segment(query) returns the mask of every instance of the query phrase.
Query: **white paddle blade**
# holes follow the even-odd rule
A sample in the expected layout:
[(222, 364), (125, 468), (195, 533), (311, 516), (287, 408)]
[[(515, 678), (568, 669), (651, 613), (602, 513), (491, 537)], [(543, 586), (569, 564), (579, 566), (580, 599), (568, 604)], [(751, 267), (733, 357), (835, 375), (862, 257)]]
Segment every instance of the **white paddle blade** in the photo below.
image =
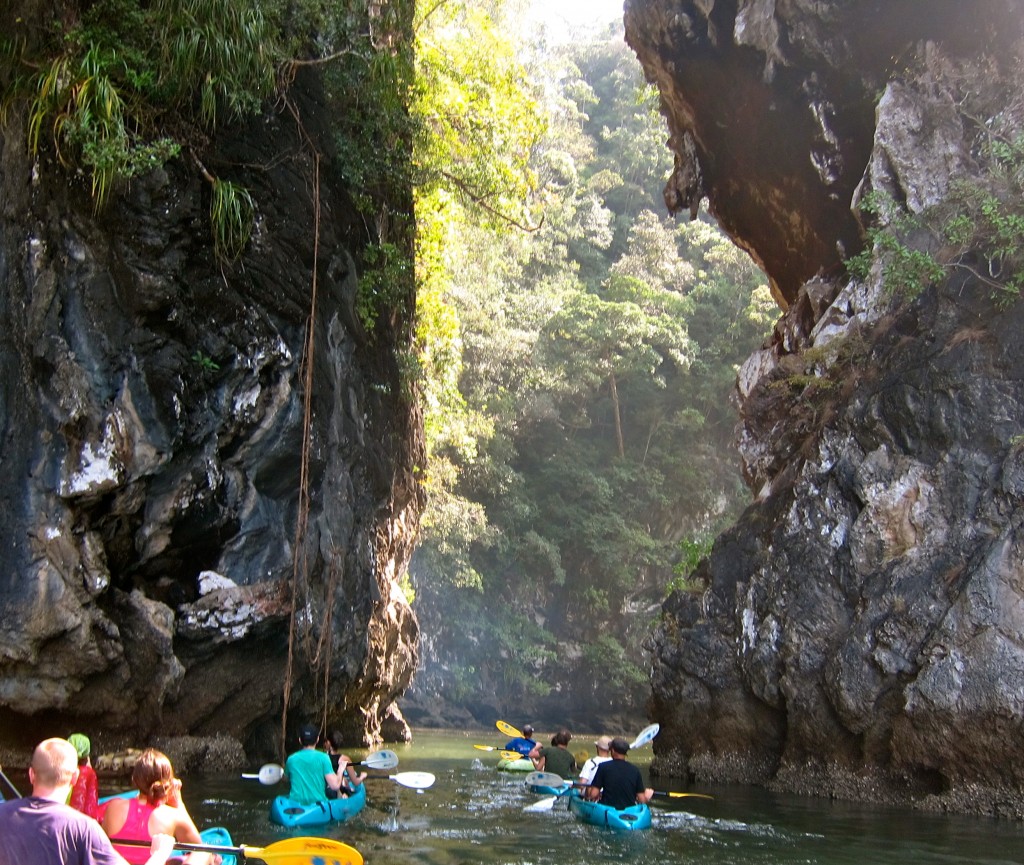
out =
[(551, 787), (555, 788), (563, 786), (565, 782), (561, 776), (549, 772), (537, 771), (529, 773), (525, 778), (524, 783), (528, 786), (536, 786)]
[(382, 750), (371, 754), (363, 761), (358, 765), (364, 765), (376, 769), (390, 770), (398, 766), (399, 760), (397, 753), (391, 750)]
[(525, 807), (524, 811), (530, 812), (543, 811), (551, 811), (558, 797), (554, 796), (550, 796), (539, 800), (531, 805)]
[(630, 745), (631, 749), (640, 747), (652, 741), (658, 734), (660, 730), (660, 725), (656, 723), (650, 725), (643, 730)]
[(417, 772), (413, 771), (389, 775), (388, 778), (403, 786), (416, 789), (425, 789), (430, 787), (434, 784), (436, 779), (433, 774), (426, 772)]
[(265, 785), (273, 785), (280, 782), (284, 773), (283, 767), (277, 764), (270, 763), (262, 766), (257, 776), (258, 780)]

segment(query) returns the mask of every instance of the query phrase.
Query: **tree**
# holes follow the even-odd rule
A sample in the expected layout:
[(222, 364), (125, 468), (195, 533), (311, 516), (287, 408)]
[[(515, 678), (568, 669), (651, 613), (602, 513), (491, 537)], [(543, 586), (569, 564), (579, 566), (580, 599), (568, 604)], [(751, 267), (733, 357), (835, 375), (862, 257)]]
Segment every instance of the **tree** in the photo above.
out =
[[(529, 200), (543, 209), (543, 224), (535, 231), (494, 231), (494, 220), (454, 223), (443, 247), (447, 301), (457, 307), (459, 411), (488, 420), (486, 434), (475, 436), (473, 449), (445, 448), (449, 485), (487, 528), (474, 536), (453, 528), (443, 537), (426, 537), (414, 560), (418, 612), (432, 643), (423, 687), (458, 696), (465, 706), (494, 705), (495, 687), (542, 715), (545, 705), (560, 722), (613, 710), (594, 684), (595, 673), (608, 663), (622, 673), (615, 685), (637, 714), (642, 696), (642, 613), (664, 595), (686, 550), (682, 542), (723, 527), (747, 500), (731, 445), (729, 394), (738, 364), (764, 336), (772, 319), (758, 298), (765, 281), (748, 259), (709, 224), (678, 226), (654, 212), (667, 165), (663, 125), (634, 58), (616, 39), (528, 55), (538, 106), (546, 112), (545, 130), (531, 150), (530, 168), (537, 184)], [(441, 429), (461, 431), (459, 415), (439, 414)], [(554, 687), (549, 695), (528, 686), (530, 679)]]

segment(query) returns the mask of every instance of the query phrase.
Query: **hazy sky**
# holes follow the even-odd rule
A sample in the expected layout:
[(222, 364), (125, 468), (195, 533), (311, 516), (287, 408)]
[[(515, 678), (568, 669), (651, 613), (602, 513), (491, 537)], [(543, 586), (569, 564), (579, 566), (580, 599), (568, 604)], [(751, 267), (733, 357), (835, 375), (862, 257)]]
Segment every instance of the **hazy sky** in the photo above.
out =
[(622, 20), (624, 0), (533, 0), (531, 13), (542, 20), (555, 30), (564, 30), (569, 27), (605, 23), (612, 20)]

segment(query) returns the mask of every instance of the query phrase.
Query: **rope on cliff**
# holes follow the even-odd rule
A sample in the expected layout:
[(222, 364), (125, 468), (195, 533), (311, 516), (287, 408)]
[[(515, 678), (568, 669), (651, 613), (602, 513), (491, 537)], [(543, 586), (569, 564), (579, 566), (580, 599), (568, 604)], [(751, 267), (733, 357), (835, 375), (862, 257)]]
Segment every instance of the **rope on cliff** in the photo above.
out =
[[(280, 737), (280, 751), (282, 759), (287, 752), (287, 718), (293, 682), (293, 674), (296, 622), (300, 582), (304, 585), (307, 572), (307, 557), (304, 543), (308, 526), (309, 508), (309, 458), (311, 445), (312, 391), (315, 339), (315, 321), (317, 300), (320, 227), (320, 156), (303, 128), (303, 133), (311, 147), (314, 163), (313, 194), (314, 238), (310, 309), (303, 353), (303, 378), (305, 390), (303, 401), (303, 435), (301, 451), (297, 517), (293, 549), (293, 571), (291, 585), (291, 605)], [(302, 126), (296, 110), (288, 105), (301, 130)]]
[(326, 735), (327, 729), (328, 699), (331, 667), (330, 660), (329, 642), (333, 631), (334, 594), (338, 577), (338, 569), (337, 560), (333, 555), (328, 568), (328, 580), (326, 589), (324, 614), (321, 624), (320, 636), (317, 644), (316, 651), (311, 660), (314, 670), (320, 663), (323, 655), (323, 701), (321, 727)]

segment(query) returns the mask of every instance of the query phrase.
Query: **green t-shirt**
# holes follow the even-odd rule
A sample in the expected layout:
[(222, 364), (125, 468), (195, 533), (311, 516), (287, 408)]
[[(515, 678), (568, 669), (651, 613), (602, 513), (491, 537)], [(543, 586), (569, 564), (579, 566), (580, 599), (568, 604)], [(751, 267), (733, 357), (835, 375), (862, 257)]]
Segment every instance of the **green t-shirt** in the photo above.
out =
[(327, 787), (325, 776), (334, 772), (329, 756), (324, 752), (314, 749), (303, 749), (292, 754), (287, 758), (285, 769), (290, 785), (289, 798), (301, 804), (306, 805), (325, 800)]
[(545, 757), (544, 771), (556, 774), (569, 781), (574, 780), (576, 775), (576, 761), (573, 755), (567, 749), (555, 746), (541, 748), (539, 755)]

